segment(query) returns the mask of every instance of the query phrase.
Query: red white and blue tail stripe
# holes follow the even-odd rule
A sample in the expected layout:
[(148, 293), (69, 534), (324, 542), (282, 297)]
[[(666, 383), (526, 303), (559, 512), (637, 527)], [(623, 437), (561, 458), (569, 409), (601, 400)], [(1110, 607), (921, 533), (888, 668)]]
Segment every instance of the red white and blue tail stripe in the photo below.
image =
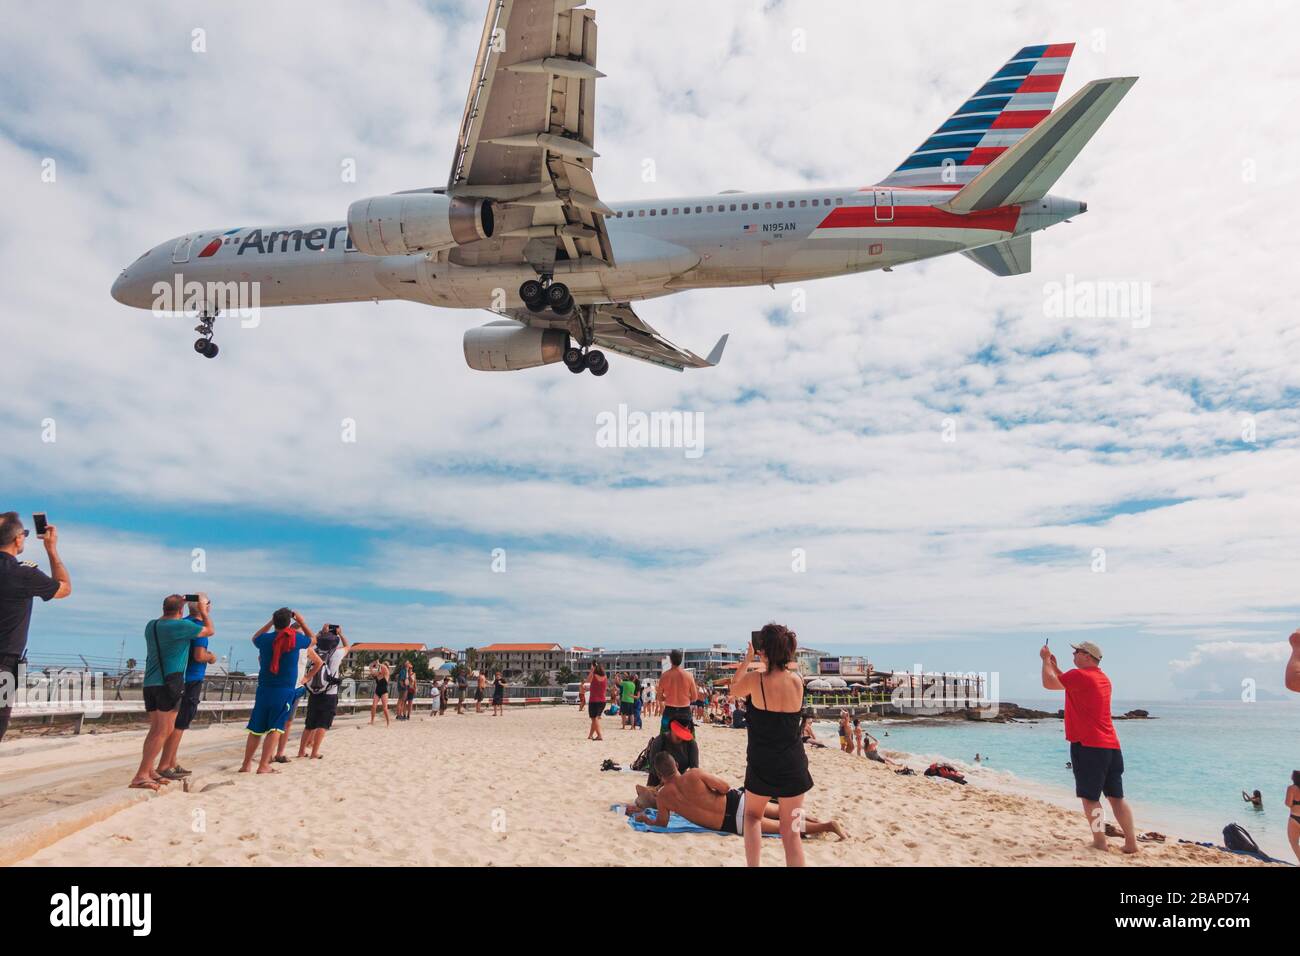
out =
[(896, 186), (962, 186), (969, 182), (989, 163), (1028, 132), (1051, 112), (1073, 49), (1074, 43), (1029, 46), (1020, 50), (982, 86), (895, 170), (880, 184)]

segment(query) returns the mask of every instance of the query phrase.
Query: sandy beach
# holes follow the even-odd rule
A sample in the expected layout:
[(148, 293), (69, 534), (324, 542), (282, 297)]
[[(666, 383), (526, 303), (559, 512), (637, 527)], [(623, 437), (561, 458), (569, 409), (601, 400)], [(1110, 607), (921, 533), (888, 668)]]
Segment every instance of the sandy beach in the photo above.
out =
[[(576, 708), (510, 709), (501, 718), (469, 714), (370, 726), (367, 718), (341, 718), (327, 738), (322, 761), (295, 760), (272, 776), (237, 774), (242, 740), (238, 727), (212, 727), (187, 737), (181, 760), (196, 769), (197, 792), (179, 792), (138, 804), (42, 849), (20, 865), (515, 865), (744, 865), (742, 841), (725, 835), (637, 833), (609, 806), (630, 800), (645, 775), (598, 770), (605, 757), (626, 765), (642, 750), (651, 732), (619, 730), (617, 719), (605, 719), (605, 742), (585, 741), (587, 722)], [(851, 838), (814, 837), (805, 842), (808, 865), (1112, 865), (1257, 865), (1249, 859), (1189, 845), (1145, 845), (1137, 858), (1090, 849), (1080, 814), (1029, 798), (922, 777), (896, 777), (881, 765), (831, 749), (809, 751), (815, 787), (805, 804), (811, 818), (840, 820)], [(0, 781), (36, 774), (76, 778), (65, 766), (70, 753), (93, 770), (101, 789), (122, 760), (138, 755), (139, 735), (127, 732), (55, 744), (34, 745), (0, 759)], [(743, 778), (746, 734), (707, 725), (698, 731), (703, 766), (738, 785)], [(779, 840), (764, 840), (763, 865), (783, 864)], [(30, 817), (40, 805), (31, 792), (15, 809)], [(297, 727), (288, 754), (297, 753)], [(1141, 795), (1135, 795), (1140, 825)]]

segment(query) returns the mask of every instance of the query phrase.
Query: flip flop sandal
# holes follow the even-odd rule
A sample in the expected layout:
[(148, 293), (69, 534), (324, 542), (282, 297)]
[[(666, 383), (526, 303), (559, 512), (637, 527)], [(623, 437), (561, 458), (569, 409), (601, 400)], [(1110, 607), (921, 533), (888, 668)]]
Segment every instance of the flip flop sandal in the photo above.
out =
[(280, 755), (273, 758), (273, 762), (278, 763), (290, 763), (289, 759), (284, 756)]

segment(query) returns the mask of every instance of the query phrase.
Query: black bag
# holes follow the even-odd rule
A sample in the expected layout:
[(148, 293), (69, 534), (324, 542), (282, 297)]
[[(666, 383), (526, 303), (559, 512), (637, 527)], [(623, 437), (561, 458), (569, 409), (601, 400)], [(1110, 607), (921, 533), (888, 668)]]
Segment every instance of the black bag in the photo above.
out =
[[(163, 675), (163, 680), (169, 695), (176, 701), (180, 701), (184, 694), (185, 684), (185, 671), (181, 671)], [(150, 621), (155, 649), (157, 654), (159, 671), (163, 666), (163, 657), (160, 644), (157, 637), (157, 620)]]
[(652, 756), (651, 752), (655, 741), (658, 737), (652, 737), (647, 745), (631, 764), (631, 770), (638, 772), (649, 772), (651, 768), (651, 764)]
[(1230, 850), (1254, 854), (1262, 854), (1261, 850), (1247, 831), (1237, 823), (1231, 823), (1222, 830), (1225, 847)]

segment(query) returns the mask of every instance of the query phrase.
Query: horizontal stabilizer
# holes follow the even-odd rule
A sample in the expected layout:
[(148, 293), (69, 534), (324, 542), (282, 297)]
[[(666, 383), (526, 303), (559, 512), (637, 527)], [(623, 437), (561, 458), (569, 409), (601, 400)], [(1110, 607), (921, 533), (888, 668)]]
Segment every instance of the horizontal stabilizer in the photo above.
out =
[(962, 255), (998, 276), (1009, 276), (1025, 274), (1031, 271), (1031, 236), (1027, 234), (1009, 240), (964, 251)]
[(1137, 80), (1137, 76), (1092, 80), (1057, 110), (1039, 123), (1027, 134), (988, 165), (955, 195), (946, 207), (954, 212), (963, 213), (995, 208), (1038, 200), (1046, 194)]

